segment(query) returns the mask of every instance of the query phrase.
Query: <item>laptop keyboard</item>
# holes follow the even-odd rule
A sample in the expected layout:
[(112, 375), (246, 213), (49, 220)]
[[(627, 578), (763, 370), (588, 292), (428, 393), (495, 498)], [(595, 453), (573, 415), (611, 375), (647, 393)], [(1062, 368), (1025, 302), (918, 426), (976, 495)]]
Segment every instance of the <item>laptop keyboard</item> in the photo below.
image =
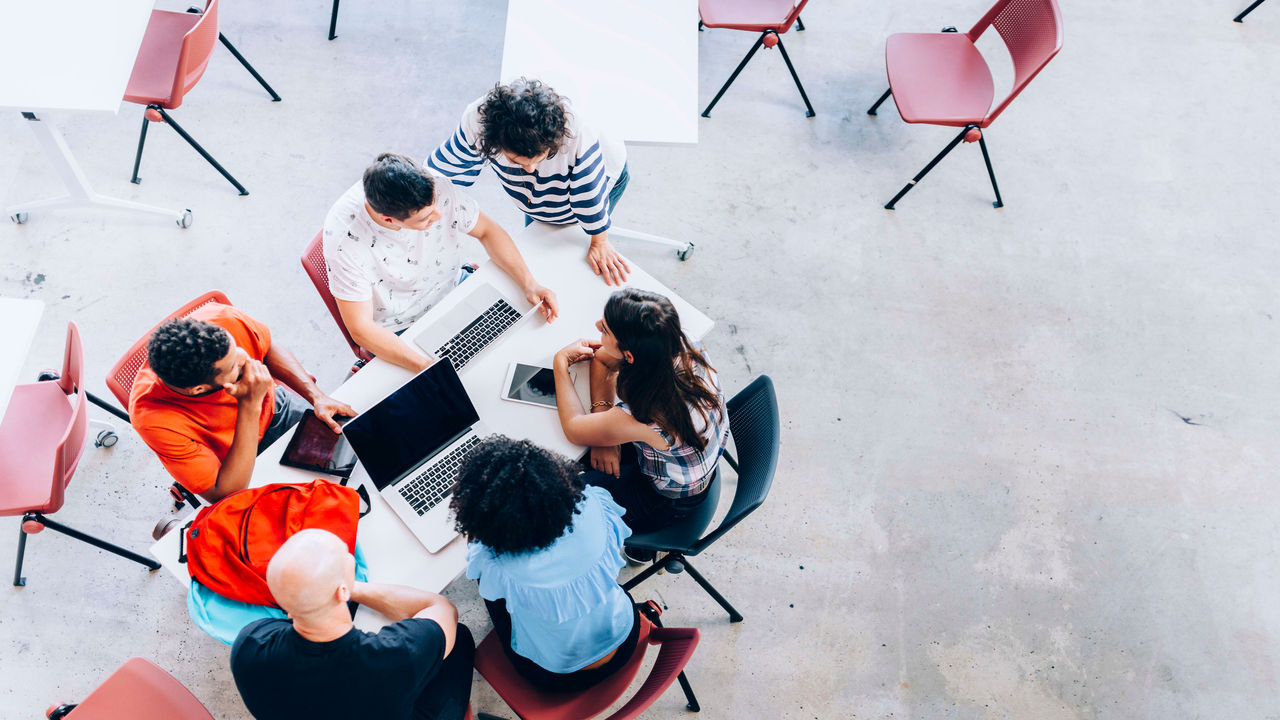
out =
[(499, 299), (470, 324), (434, 352), (437, 358), (449, 358), (455, 369), (460, 371), (473, 357), (497, 337), (521, 318), (521, 313), (515, 308), (503, 299)]
[(397, 488), (403, 497), (414, 509), (419, 516), (423, 515), (434, 507), (444, 498), (450, 494), (457, 478), (461, 462), (471, 450), (480, 442), (480, 438), (473, 434), (461, 445), (444, 456), (434, 458), (416, 475), (400, 484)]

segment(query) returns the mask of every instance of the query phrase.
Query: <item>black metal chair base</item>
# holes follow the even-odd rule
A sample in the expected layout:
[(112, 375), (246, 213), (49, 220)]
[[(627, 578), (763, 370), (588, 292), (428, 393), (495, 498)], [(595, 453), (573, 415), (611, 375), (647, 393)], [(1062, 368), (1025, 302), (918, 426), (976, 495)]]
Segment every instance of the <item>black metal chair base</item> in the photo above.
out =
[(336, 25), (339, 7), (339, 0), (333, 0), (330, 25), (329, 27), (328, 40), (333, 41), (336, 37)]
[(666, 553), (646, 569), (629, 580), (622, 586), (624, 590), (630, 591), (662, 569), (675, 573), (687, 571), (692, 578), (729, 614), (731, 623), (741, 622), (744, 618), (693, 566), (685, 555), (679, 552), (673, 551)]
[[(937, 155), (883, 207), (888, 210), (894, 210), (896, 203), (920, 182), (926, 174), (930, 171), (960, 143), (970, 131), (979, 129), (974, 125), (969, 125), (962, 129), (948, 144), (941, 152)], [(993, 203), (993, 207), (998, 208), (1003, 207), (1003, 203), (985, 142), (984, 134), (980, 134), (978, 140), (996, 199)], [(872, 110), (882, 102), (889, 93), (885, 94)]]
[(1249, 14), (1266, 0), (1256, 0), (1232, 20), (1235, 22), (1239, 23), (1243, 23), (1243, 18)]
[[(700, 706), (684, 671), (683, 670), (678, 674), (677, 679), (686, 698), (686, 708), (693, 712), (700, 712)], [(647, 602), (638, 604), (640, 611), (654, 626), (659, 628), (663, 627), (660, 617), (660, 611), (651, 600)]]
[[(225, 36), (219, 31), (219, 40), (270, 95), (274, 102), (278, 102), (282, 99), (255, 69), (238, 51)], [(203, 14), (203, 9), (194, 6), (188, 8), (186, 12), (194, 14)]]
[[(241, 196), (246, 196), (250, 193), (223, 167), (159, 105), (152, 104), (147, 106), (147, 110), (155, 110), (162, 117), (164, 122), (170, 126), (229, 182), (238, 190)], [(137, 184), (141, 182), (138, 175), (148, 127), (150, 121), (144, 110), (144, 115), (131, 183)]]
[[(142, 565), (153, 571), (157, 570), (161, 567), (158, 562), (98, 538), (94, 537), (52, 520), (37, 511), (24, 514), (22, 524), (31, 521), (38, 522), (45, 527)], [(13, 586), (25, 586), (27, 580), (22, 576), (27, 534), (20, 523), (19, 530), (20, 534), (15, 568)]]
[(806, 106), (806, 117), (815, 117), (815, 112), (808, 98), (805, 90), (791, 61), (780, 36), (771, 29), (762, 33), (719, 91), (701, 114), (705, 118), (710, 118), (709, 114), (761, 46), (765, 43), (765, 39), (770, 35), (774, 36), (777, 46)]

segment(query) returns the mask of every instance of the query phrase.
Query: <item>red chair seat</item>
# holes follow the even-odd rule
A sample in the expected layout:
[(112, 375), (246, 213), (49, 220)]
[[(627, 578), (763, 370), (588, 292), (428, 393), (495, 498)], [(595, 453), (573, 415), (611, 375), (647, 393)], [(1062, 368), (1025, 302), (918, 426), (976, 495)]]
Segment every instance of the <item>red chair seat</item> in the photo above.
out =
[(201, 14), (153, 10), (124, 96), (125, 101), (144, 105), (157, 104), (169, 110), (178, 107), (182, 101), (171, 104), (180, 55), (185, 35), (201, 18)]
[[(63, 478), (54, 478), (58, 446), (67, 430), (74, 410), (70, 400), (57, 382), (47, 381), (16, 386), (0, 427), (0, 516), (21, 515), (29, 511), (52, 513), (62, 506), (62, 494), (57, 494), (57, 505), (53, 506), (55, 496), (53, 482), (62, 482)], [(68, 478), (78, 462), (78, 455), (68, 472)]]
[(886, 46), (886, 62), (893, 98), (904, 122), (962, 127), (971, 124), (985, 126), (985, 120), (994, 98), (994, 83), (987, 63), (966, 35), (959, 33), (905, 33), (889, 36)]
[(699, 0), (699, 16), (704, 26), (712, 28), (727, 28), (748, 31), (762, 32), (770, 30), (780, 33), (786, 32), (790, 26), (791, 14), (794, 8), (793, 0), (733, 0), (729, 3), (722, 0)]
[(79, 720), (214, 720), (212, 716), (192, 693), (168, 673), (149, 661), (135, 657), (125, 663), (67, 716)]

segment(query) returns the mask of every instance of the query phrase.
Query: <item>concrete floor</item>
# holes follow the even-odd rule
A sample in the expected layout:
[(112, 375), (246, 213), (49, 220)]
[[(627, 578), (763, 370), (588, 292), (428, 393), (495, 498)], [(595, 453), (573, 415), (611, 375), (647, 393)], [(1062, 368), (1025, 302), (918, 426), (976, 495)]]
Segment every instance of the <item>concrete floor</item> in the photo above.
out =
[[(635, 244), (623, 251), (718, 321), (706, 343), (730, 391), (767, 372), (776, 380), (784, 418), (783, 456), (771, 500), (698, 563), (747, 618), (734, 626), (688, 577), (660, 576), (641, 590), (670, 604), (665, 621), (704, 632), (689, 672), (708, 718), (1280, 718), (1280, 592), (1277, 377), (1275, 188), (1280, 179), (1274, 117), (1280, 116), (1280, 4), (1264, 3), (1242, 27), (1229, 21), (1246, 0), (1181, 3), (1065, 2), (1066, 49), (991, 128), (989, 144), (1008, 207), (995, 211), (977, 147), (962, 145), (891, 213), (880, 206), (948, 140), (951, 130), (903, 124), (889, 103), (875, 119), (863, 112), (884, 89), (883, 46), (887, 34), (972, 24), (986, 2), (841, 3), (819, 0), (804, 14), (809, 30), (784, 38), (819, 114), (808, 120), (779, 56), (762, 52), (720, 103), (695, 148), (632, 147), (632, 185), (617, 214), (621, 224), (698, 242), (690, 262)], [(438, 3), (344, 2), (337, 41), (325, 41), (328, 3), (225, 3), (223, 29), (286, 99), (275, 105), (222, 49), (177, 116), (253, 193), (242, 199), (167, 128), (152, 128), (140, 187), (128, 183), (140, 110), (126, 105), (117, 118), (67, 117), (66, 135), (96, 186), (111, 194), (195, 210), (195, 226), (182, 232), (165, 220), (119, 213), (36, 213), (24, 227), (0, 222), (0, 295), (42, 298), (48, 305), (26, 372), (57, 364), (67, 320), (81, 324), (92, 391), (116, 357), (163, 313), (216, 286), (272, 328), (327, 388), (337, 386), (352, 359), (296, 261), (332, 202), (380, 150), (422, 155), (453, 130), (462, 107), (498, 78), (506, 4), (497, 0)], [(221, 719), (247, 717), (228, 672), (227, 649), (192, 627), (176, 582), (47, 532), (28, 543), (27, 588), (0, 591), (0, 717), (35, 717), (50, 701), (80, 698), (130, 655), (148, 656), (176, 675)], [(87, 450), (59, 519), (142, 550), (165, 503), (166, 473), (133, 433), (111, 450)], [(0, 203), (40, 196), (59, 186), (15, 113), (0, 120)], [(701, 101), (707, 102), (753, 40), (745, 34), (714, 30), (699, 37)], [(511, 229), (520, 218), (489, 176), (476, 192), (484, 208)], [(462, 580), (448, 591), (479, 636), (489, 627), (472, 585)], [(678, 692), (668, 691), (648, 716), (686, 718)], [(17, 521), (0, 521), (0, 559), (13, 557)], [(506, 708), (478, 678), (475, 707), (498, 713)]]

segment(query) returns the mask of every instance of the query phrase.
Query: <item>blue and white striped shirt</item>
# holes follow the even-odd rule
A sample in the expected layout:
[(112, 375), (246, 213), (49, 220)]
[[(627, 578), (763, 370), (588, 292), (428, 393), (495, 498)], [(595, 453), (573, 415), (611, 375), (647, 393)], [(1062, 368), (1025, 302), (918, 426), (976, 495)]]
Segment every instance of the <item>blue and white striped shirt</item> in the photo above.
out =
[(480, 133), (479, 109), (484, 97), (467, 106), (456, 132), (427, 158), (426, 166), (460, 186), (470, 186), (477, 179), (484, 164), (489, 163), (507, 193), (522, 211), (537, 221), (555, 224), (580, 223), (587, 234), (596, 235), (609, 230), (608, 193), (625, 163), (625, 150), (621, 143), (612, 143), (577, 120), (575, 115), (566, 107), (568, 135), (556, 155), (539, 163), (533, 174), (509, 162), (501, 153), (489, 158), (481, 157), (476, 146)]

